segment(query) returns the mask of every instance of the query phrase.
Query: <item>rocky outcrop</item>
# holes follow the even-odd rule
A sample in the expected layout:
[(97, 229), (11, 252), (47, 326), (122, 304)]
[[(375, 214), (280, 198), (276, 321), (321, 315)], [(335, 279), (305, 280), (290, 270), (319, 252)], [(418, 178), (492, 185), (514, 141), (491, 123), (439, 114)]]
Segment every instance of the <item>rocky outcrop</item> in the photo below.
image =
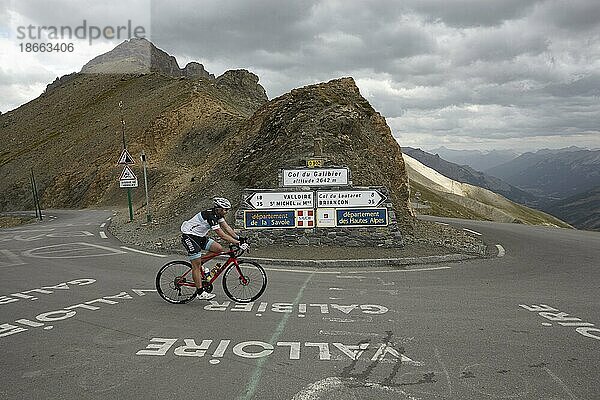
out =
[[(208, 183), (228, 177), (240, 188), (278, 188), (278, 171), (283, 168), (295, 168), (305, 165), (305, 159), (313, 155), (314, 138), (322, 139), (323, 154), (327, 157), (328, 166), (348, 166), (352, 172), (352, 181), (355, 186), (383, 186), (388, 187), (399, 225), (411, 226), (413, 219), (408, 207), (408, 182), (401, 151), (384, 119), (361, 94), (352, 78), (342, 78), (319, 84), (296, 89), (265, 104), (247, 121), (233, 141), (229, 144), (232, 155), (222, 163), (223, 167), (216, 170), (206, 179)], [(220, 186), (214, 185), (216, 192)]]
[(81, 73), (88, 74), (96, 74), (100, 73), (111, 74), (139, 74), (158, 73), (173, 77), (204, 78), (214, 79), (214, 76), (205, 70), (203, 65), (196, 62), (191, 62), (187, 64), (185, 68), (181, 70), (175, 57), (168, 54), (144, 38), (139, 39), (135, 38), (123, 42), (112, 50), (93, 59), (82, 67)]
[(44, 92), (48, 92), (72, 80), (76, 77), (77, 73), (70, 73), (72, 74), (68, 74), (61, 77), (57, 77), (52, 83), (48, 84)]
[(203, 65), (199, 63), (195, 62), (191, 62), (186, 65), (182, 71), (182, 75), (189, 78), (205, 78), (214, 79), (215, 77), (214, 75), (206, 71)]
[(253, 112), (257, 109), (256, 105), (262, 105), (268, 101), (268, 98), (264, 88), (259, 83), (259, 77), (253, 73), (243, 69), (238, 70), (228, 70), (216, 79), (217, 87), (225, 93), (228, 93), (231, 100), (235, 102), (240, 106)]

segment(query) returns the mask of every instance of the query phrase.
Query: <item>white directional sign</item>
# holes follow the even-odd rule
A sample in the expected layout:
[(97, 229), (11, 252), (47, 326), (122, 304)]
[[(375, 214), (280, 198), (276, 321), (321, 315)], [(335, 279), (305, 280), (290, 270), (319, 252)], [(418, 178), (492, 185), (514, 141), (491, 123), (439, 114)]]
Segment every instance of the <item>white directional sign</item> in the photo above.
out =
[(283, 170), (283, 187), (296, 186), (344, 186), (349, 185), (349, 168), (308, 168), (306, 169), (301, 169)]
[(386, 198), (378, 190), (372, 189), (366, 189), (362, 190), (330, 191), (317, 191), (318, 208), (328, 207), (329, 208), (342, 207), (346, 208), (351, 207), (376, 207), (382, 203)]
[(130, 167), (126, 165), (119, 179), (120, 186), (121, 188), (128, 187), (138, 187), (138, 181), (136, 176), (133, 172)]
[(314, 206), (313, 191), (306, 191), (304, 192), (255, 192), (245, 200), (255, 209), (283, 209), (306, 208), (313, 208)]

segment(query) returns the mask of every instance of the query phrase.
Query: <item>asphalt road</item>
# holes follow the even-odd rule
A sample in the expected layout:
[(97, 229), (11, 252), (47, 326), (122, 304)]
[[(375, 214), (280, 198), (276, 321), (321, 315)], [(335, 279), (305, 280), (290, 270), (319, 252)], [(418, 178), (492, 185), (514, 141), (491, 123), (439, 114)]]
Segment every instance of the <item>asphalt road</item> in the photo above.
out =
[(110, 211), (52, 211), (54, 219), (17, 228), (0, 230), (0, 359), (1, 375), (0, 398), (5, 399), (184, 399), (507, 399), (600, 399), (600, 233), (456, 220), (440, 221), (481, 234), (488, 243), (501, 245), (497, 258), (418, 266), (407, 270), (384, 268), (309, 270), (303, 268), (268, 268), (269, 285), (264, 295), (253, 305), (232, 304), (218, 286), (213, 302), (196, 300), (186, 305), (167, 304), (153, 291), (155, 274), (161, 265), (180, 256), (161, 257), (125, 248), (106, 232)]

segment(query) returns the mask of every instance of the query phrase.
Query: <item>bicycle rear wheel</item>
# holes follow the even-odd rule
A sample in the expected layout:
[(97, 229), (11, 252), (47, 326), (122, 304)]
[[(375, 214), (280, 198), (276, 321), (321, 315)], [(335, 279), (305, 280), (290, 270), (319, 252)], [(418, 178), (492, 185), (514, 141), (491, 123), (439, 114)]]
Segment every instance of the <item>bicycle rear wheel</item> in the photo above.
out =
[(258, 263), (251, 261), (239, 261), (238, 263), (240, 274), (237, 267), (233, 264), (229, 266), (223, 275), (222, 283), (225, 294), (234, 301), (240, 303), (249, 303), (259, 298), (266, 288), (267, 282), (267, 276), (265, 271)]
[(159, 295), (168, 302), (176, 304), (183, 304), (193, 300), (196, 296), (196, 288), (194, 285), (191, 271), (191, 263), (183, 261), (172, 261), (161, 267), (156, 276), (156, 288)]

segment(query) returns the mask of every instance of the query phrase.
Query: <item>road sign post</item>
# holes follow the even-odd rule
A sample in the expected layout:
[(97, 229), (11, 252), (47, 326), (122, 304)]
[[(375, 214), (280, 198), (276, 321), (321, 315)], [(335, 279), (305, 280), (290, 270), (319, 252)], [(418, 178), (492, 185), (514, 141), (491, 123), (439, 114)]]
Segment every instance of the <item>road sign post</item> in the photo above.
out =
[(141, 158), (143, 164), (144, 182), (145, 187), (146, 205), (146, 212), (147, 222), (151, 222), (152, 219), (150, 210), (149, 199), (148, 191), (147, 174), (147, 167), (146, 156), (144, 151), (142, 151)]

